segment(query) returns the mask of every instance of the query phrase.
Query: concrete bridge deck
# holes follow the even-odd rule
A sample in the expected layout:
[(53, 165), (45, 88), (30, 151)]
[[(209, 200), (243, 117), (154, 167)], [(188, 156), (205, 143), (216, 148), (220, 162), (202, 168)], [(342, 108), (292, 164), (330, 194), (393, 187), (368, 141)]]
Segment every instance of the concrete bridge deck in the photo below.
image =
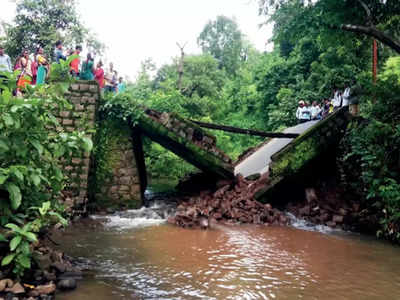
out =
[[(272, 156), (294, 140), (294, 138), (273, 138), (266, 142), (259, 148), (254, 152), (241, 161), (235, 166), (234, 173), (236, 175), (241, 174), (245, 177), (250, 175), (259, 173), (261, 175), (268, 172)], [(301, 124), (288, 128), (283, 131), (285, 133), (292, 133), (301, 134), (311, 127), (315, 125), (319, 121), (311, 121)]]

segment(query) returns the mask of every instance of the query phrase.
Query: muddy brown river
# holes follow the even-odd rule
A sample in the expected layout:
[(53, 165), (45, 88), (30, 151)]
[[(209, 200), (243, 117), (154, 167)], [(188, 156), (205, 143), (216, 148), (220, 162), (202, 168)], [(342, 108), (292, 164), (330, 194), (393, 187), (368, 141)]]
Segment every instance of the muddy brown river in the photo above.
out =
[(323, 232), (302, 230), (290, 227), (242, 226), (217, 226), (207, 231), (183, 229), (168, 225), (158, 219), (115, 216), (105, 217), (106, 224), (95, 227), (84, 225), (71, 226), (67, 232), (54, 238), (63, 244), (62, 249), (72, 256), (88, 259), (92, 262), (91, 269), (73, 292), (58, 295), (56, 299), (82, 299), (86, 300), (125, 299), (400, 299), (400, 248), (371, 238), (342, 232)]

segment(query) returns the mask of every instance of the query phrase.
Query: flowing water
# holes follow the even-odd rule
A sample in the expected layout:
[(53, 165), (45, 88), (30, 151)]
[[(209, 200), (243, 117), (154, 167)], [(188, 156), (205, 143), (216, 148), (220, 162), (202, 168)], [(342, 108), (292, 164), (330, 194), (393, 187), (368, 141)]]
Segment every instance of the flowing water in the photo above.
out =
[[(400, 248), (371, 238), (337, 231), (330, 231), (323, 227), (314, 227), (298, 220), (293, 223), (300, 228), (246, 225), (242, 226), (216, 226), (209, 230), (187, 230), (165, 224), (164, 216), (172, 210), (171, 206), (157, 205), (155, 207), (115, 214), (111, 216), (95, 217), (97, 222), (72, 226), (67, 232), (55, 237), (62, 245), (67, 254), (89, 261), (90, 270), (74, 292), (59, 295), (56, 299), (82, 299), (86, 300), (121, 299), (400, 299)], [(105, 222), (97, 224), (99, 220)]]

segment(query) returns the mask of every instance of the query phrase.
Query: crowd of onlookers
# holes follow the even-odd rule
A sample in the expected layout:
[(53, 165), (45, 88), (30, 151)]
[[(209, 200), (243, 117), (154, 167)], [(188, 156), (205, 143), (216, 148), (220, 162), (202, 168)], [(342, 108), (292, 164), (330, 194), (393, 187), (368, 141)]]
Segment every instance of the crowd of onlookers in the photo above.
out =
[(320, 120), (336, 110), (341, 107), (349, 106), (349, 102), (351, 90), (348, 84), (346, 84), (344, 90), (342, 91), (337, 88), (334, 88), (331, 99), (324, 99), (320, 104), (316, 101), (312, 102), (311, 106), (309, 102), (302, 100), (299, 101), (297, 110), (296, 115), (297, 120), (301, 123), (307, 122), (313, 120)]
[[(125, 85), (122, 77), (118, 77), (118, 73), (114, 68), (113, 63), (110, 63), (108, 69), (104, 70), (102, 61), (100, 59), (95, 66), (93, 55), (88, 53), (86, 59), (82, 61), (80, 55), (82, 51), (82, 46), (76, 46), (74, 51), (71, 49), (64, 52), (62, 41), (57, 41), (55, 45), (53, 61), (60, 63), (60, 59), (65, 61), (71, 56), (71, 61), (69, 65), (69, 72), (74, 78), (84, 80), (96, 80), (101, 88), (106, 91), (116, 93), (125, 91)], [(45, 83), (50, 73), (50, 59), (45, 55), (42, 47), (39, 47), (34, 54), (30, 54), (28, 50), (23, 50), (20, 56), (16, 59), (14, 64), (12, 65), (10, 57), (4, 52), (4, 47), (0, 45), (0, 72), (10, 72), (20, 70), (18, 77), (17, 84), (17, 93), (22, 91), (28, 85), (40, 85)]]

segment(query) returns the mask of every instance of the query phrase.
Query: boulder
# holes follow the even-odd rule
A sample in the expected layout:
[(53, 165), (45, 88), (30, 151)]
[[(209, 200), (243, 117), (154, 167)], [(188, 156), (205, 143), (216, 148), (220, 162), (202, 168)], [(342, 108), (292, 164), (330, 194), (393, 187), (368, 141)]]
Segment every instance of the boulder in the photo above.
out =
[(62, 273), (66, 271), (67, 266), (62, 262), (56, 262), (50, 265), (58, 272)]
[(50, 254), (44, 254), (40, 252), (36, 251), (33, 254), (33, 258), (37, 265), (41, 270), (48, 270), (50, 267), (52, 263), (50, 256)]
[(51, 282), (51, 283), (44, 285), (40, 285), (36, 287), (36, 288), (29, 292), (29, 296), (37, 297), (40, 295), (47, 295), (52, 294), (54, 293), (56, 289), (56, 285), (55, 284)]
[(14, 284), (12, 280), (10, 279), (2, 279), (4, 280), (0, 280), (0, 292), (4, 291), (7, 288), (11, 288)]
[(6, 288), (5, 291), (8, 292), (12, 293), (16, 295), (20, 294), (24, 294), (25, 293), (25, 289), (24, 288), (21, 284), (17, 282), (18, 283), (16, 283), (10, 288)]
[(332, 219), (333, 222), (338, 223), (343, 223), (343, 221), (344, 217), (341, 215), (334, 215)]
[(77, 283), (75, 279), (71, 278), (67, 279), (64, 279), (60, 280), (57, 284), (57, 288), (61, 290), (72, 290), (76, 288), (77, 287)]

